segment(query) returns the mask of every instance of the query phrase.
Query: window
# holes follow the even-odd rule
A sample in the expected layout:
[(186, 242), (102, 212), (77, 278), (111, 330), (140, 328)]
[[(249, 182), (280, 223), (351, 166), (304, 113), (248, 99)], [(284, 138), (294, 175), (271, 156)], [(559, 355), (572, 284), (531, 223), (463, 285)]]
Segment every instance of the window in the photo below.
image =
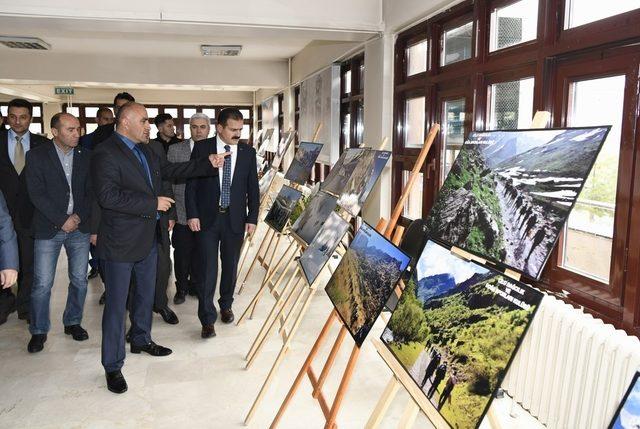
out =
[(443, 158), (441, 179), (440, 186), (443, 183), (464, 142), (465, 103), (465, 99), (456, 99), (452, 100), (446, 100), (443, 104), (442, 124), (443, 148)]
[(405, 102), (404, 117), (405, 117), (404, 124), (404, 147), (409, 148), (419, 148), (424, 144), (425, 128), (425, 103), (426, 99), (424, 96), (408, 98)]
[(406, 54), (407, 62), (406, 73), (408, 77), (419, 73), (425, 72), (427, 68), (428, 43), (427, 40), (423, 40), (406, 48)]
[[(423, 195), (423, 173), (419, 173), (414, 185), (409, 195), (405, 201), (405, 204), (403, 212), (403, 217), (410, 219), (418, 219), (422, 217)], [(402, 177), (402, 189), (404, 189), (410, 177), (410, 171), (404, 170)]]
[(443, 66), (468, 59), (472, 57), (472, 50), (473, 22), (469, 22), (459, 27), (444, 31), (442, 39), (441, 56), (441, 65)]
[(538, 18), (538, 0), (521, 0), (506, 6), (494, 9), (491, 14), (490, 47), (490, 51), (494, 51), (518, 44), (523, 42), (532, 40), (536, 38)]
[(364, 113), (363, 107), (364, 103), (364, 54), (361, 54), (343, 62), (341, 66), (341, 85), (342, 91), (340, 109), (341, 124), (340, 143), (340, 154), (346, 149), (352, 147), (358, 147), (363, 143)]
[(490, 104), (488, 123), (487, 129), (493, 130), (508, 129), (523, 129), (530, 128), (530, 124), (533, 117), (533, 102), (534, 78), (528, 78), (519, 80), (494, 84), (489, 87), (488, 97)]
[(566, 0), (566, 8), (565, 27), (566, 29), (584, 25), (589, 23), (636, 9), (640, 8), (640, 0), (616, 0), (607, 2), (606, 4), (594, 2), (593, 0)]

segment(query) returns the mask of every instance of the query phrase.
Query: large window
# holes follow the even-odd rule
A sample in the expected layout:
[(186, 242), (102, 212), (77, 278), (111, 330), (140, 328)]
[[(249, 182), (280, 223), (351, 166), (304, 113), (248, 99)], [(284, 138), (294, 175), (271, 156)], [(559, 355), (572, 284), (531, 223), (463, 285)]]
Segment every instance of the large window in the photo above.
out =
[(360, 146), (363, 142), (364, 120), (364, 54), (361, 54), (342, 63), (341, 68), (341, 125), (340, 154), (347, 148)]
[[(37, 134), (44, 134), (43, 119), (43, 107), (41, 103), (32, 103), (33, 105), (32, 121), (29, 127), (29, 132)], [(8, 127), (6, 119), (8, 114), (8, 102), (2, 102), (0, 105), (0, 111), (4, 120), (4, 124)]]
[(636, 335), (640, 334), (640, 302), (635, 298), (640, 292), (640, 170), (638, 121), (640, 52), (640, 0), (621, 0), (594, 7), (593, 2), (585, 0), (467, 0), (398, 35), (395, 58), (393, 198), (397, 201), (410, 171), (414, 166), (424, 138), (433, 123), (440, 123), (441, 131), (422, 169), (422, 179), (406, 203), (402, 220), (406, 225), (411, 219), (426, 216), (468, 133), (474, 130), (521, 129), (530, 127), (534, 112), (541, 110), (552, 112), (550, 127), (613, 125), (607, 139), (555, 249), (546, 266), (538, 286), (565, 295), (567, 300)]

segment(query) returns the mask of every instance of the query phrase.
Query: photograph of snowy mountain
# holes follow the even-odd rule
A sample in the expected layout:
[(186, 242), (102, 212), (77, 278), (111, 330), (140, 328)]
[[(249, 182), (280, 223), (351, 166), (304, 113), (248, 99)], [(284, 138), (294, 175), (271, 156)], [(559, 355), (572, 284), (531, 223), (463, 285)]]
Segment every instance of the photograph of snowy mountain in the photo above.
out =
[(335, 212), (331, 212), (318, 233), (300, 257), (299, 262), (309, 285), (313, 283), (335, 251), (338, 245), (350, 227), (350, 224)]
[(367, 150), (360, 158), (360, 160), (344, 187), (341, 188), (340, 196), (338, 204), (353, 216), (357, 216), (360, 212), (363, 205), (381, 174), (391, 155), (390, 151)]
[(506, 266), (532, 278), (538, 279), (604, 142), (610, 127), (475, 132), (470, 134), (445, 181), (427, 220), (427, 226), (431, 237), (463, 249)]
[(311, 243), (320, 230), (330, 214), (337, 208), (337, 201), (336, 197), (319, 191), (310, 201), (306, 206), (301, 214), (292, 226), (291, 230), (294, 233), (307, 244)]
[(630, 386), (623, 399), (608, 429), (640, 429), (640, 381), (639, 383), (640, 372), (637, 371), (631, 382)]
[(305, 142), (301, 142), (293, 160), (288, 169), (285, 175), (285, 179), (303, 185), (308, 181), (313, 167), (322, 149), (323, 145), (319, 143)]
[(408, 282), (381, 338), (428, 399), (452, 428), (471, 429), (479, 427), (496, 390), (500, 385), (543, 296), (539, 291), (474, 262), (462, 259), (433, 241), (428, 241), (419, 257), (414, 274)]

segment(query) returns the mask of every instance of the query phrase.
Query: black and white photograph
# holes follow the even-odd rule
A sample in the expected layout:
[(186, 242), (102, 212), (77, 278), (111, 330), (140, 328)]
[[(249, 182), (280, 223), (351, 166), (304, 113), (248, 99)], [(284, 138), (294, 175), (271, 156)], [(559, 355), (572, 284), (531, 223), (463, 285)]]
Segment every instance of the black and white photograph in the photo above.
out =
[(321, 143), (301, 142), (293, 160), (288, 169), (285, 175), (285, 179), (297, 183), (301, 185), (305, 185), (309, 178), (313, 167), (323, 146)]
[(363, 155), (360, 161), (354, 170), (346, 184), (342, 189), (338, 200), (338, 204), (353, 216), (357, 216), (360, 212), (363, 206), (385, 167), (391, 156), (391, 152), (387, 151), (368, 150)]
[(343, 152), (339, 159), (332, 167), (328, 175), (322, 184), (322, 190), (330, 193), (336, 196), (340, 196), (347, 185), (354, 172), (360, 163), (366, 156), (370, 149), (362, 148), (349, 148)]
[(307, 244), (311, 243), (322, 227), (330, 214), (337, 208), (337, 198), (321, 191), (312, 197), (302, 213), (292, 226), (291, 231)]
[(271, 167), (278, 170), (281, 164), (284, 155), (292, 142), (295, 135), (295, 131), (288, 131), (284, 132), (279, 142), (272, 162), (271, 163)]
[(325, 222), (323, 226), (313, 240), (305, 250), (299, 260), (302, 270), (309, 285), (313, 284), (323, 268), (332, 256), (344, 236), (350, 228), (350, 224), (335, 212), (331, 212)]
[(275, 230), (282, 233), (298, 201), (302, 196), (302, 192), (285, 185), (281, 189), (276, 198), (265, 219), (265, 222)]

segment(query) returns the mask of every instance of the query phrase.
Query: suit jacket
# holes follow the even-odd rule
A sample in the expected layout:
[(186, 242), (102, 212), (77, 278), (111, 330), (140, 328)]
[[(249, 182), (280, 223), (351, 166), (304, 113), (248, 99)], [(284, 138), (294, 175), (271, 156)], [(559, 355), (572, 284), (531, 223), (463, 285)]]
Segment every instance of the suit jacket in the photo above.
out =
[(160, 158), (146, 144), (141, 146), (151, 172), (152, 186), (148, 183), (147, 174), (133, 151), (115, 134), (94, 149), (92, 156), (91, 167), (92, 183), (96, 197), (101, 208), (101, 215), (98, 231), (97, 249), (100, 259), (122, 262), (135, 262), (144, 259), (149, 253), (156, 237), (157, 219), (157, 198), (162, 189), (162, 179), (198, 177), (219, 174), (212, 166), (207, 158), (195, 159), (186, 163), (169, 163)]
[(114, 134), (115, 130), (115, 124), (104, 124), (106, 125), (99, 126), (91, 133), (92, 137), (91, 148), (92, 150), (96, 148), (99, 144), (106, 140)]
[[(182, 225), (187, 225), (187, 220), (185, 202), (185, 196), (186, 180), (180, 179), (174, 180), (172, 185), (176, 203), (175, 202), (175, 207), (177, 218), (177, 222)], [(180, 143), (169, 146), (167, 157), (170, 162), (184, 162), (190, 160), (191, 156), (190, 139), (188, 139)]]
[(93, 149), (93, 142), (95, 135), (95, 131), (92, 132), (81, 137), (80, 136), (79, 145), (82, 147), (89, 150)]
[[(0, 132), (0, 190), (4, 195), (8, 208), (10, 214), (17, 230), (31, 230), (34, 208), (30, 200), (27, 189), (25, 177), (25, 169), (18, 175), (10, 159), (8, 149), (8, 131)], [(46, 138), (32, 133), (30, 133), (30, 151), (36, 148), (40, 145), (51, 141)]]
[[(246, 223), (257, 224), (259, 208), (259, 188), (257, 175), (256, 156), (255, 149), (244, 143), (239, 143), (236, 163), (232, 179), (230, 201), (230, 221), (233, 232), (238, 233), (244, 232)], [(187, 219), (200, 218), (201, 229), (206, 229), (214, 225), (217, 217), (221, 191), (218, 177), (201, 177), (187, 181), (185, 194)], [(213, 137), (195, 143), (191, 158), (196, 159), (210, 154), (217, 153), (217, 138)]]
[[(169, 220), (176, 220), (176, 210), (175, 205), (172, 205), (170, 209), (166, 212), (160, 212), (160, 227), (164, 230), (168, 232)], [(161, 158), (162, 163), (167, 163), (167, 156), (164, 150), (162, 143), (154, 140), (151, 140), (148, 145), (150, 149), (157, 157)], [(162, 180), (162, 186), (158, 196), (165, 196), (175, 200), (173, 189), (171, 185), (171, 180)], [(168, 234), (162, 234), (163, 245), (170, 246)], [(168, 240), (165, 243), (164, 240)]]
[(0, 191), (0, 270), (11, 269), (19, 270), (19, 259), (17, 237), (14, 229), (12, 220), (7, 207), (3, 194)]
[[(27, 152), (26, 158), (25, 173), (29, 196), (35, 208), (33, 220), (33, 231), (36, 239), (51, 239), (58, 233), (68, 217), (67, 212), (70, 195), (70, 188), (53, 142), (49, 142)], [(80, 232), (91, 233), (91, 216), (93, 199), (90, 176), (90, 151), (79, 147), (74, 148), (71, 187), (73, 195), (73, 212), (79, 216), (81, 221), (79, 228)]]

